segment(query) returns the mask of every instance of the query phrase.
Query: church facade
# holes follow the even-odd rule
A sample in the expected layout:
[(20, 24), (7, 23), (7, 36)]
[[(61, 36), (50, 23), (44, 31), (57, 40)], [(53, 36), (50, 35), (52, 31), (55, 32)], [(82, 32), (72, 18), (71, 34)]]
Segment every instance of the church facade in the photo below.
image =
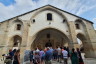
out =
[(32, 11), (26, 13), (15, 17), (4, 21), (2, 22), (0, 22), (0, 49), (3, 51), (0, 53), (7, 53), (9, 49), (16, 48), (16, 47), (20, 48), (21, 57), (23, 57), (24, 51), (25, 50), (29, 50), (37, 47), (42, 48), (49, 46), (53, 47), (54, 49), (57, 46), (68, 46), (70, 49), (74, 47), (76, 48), (78, 47), (78, 43), (77, 38), (79, 38), (82, 42), (84, 49), (84, 51), (86, 55), (86, 57), (95, 57), (96, 59), (96, 33), (94, 29), (93, 24), (91, 21), (85, 19), (72, 14), (68, 12), (62, 10), (50, 5), (47, 5)]

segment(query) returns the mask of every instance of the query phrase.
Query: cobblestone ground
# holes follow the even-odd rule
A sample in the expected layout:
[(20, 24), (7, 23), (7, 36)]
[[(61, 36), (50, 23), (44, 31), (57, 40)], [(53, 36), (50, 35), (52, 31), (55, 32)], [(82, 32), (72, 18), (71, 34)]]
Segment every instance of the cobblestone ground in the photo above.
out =
[[(96, 59), (91, 58), (88, 58), (84, 59), (84, 64), (96, 64)], [(60, 63), (56, 61), (52, 61), (52, 64), (64, 64), (62, 60), (62, 63)], [(0, 61), (0, 64), (4, 64), (4, 61)], [(25, 63), (21, 63), (24, 64), (30, 64), (29, 61)], [(71, 62), (72, 61), (68, 60), (68, 64), (71, 64)]]
[[(84, 60), (84, 64), (96, 64), (96, 59), (93, 59), (89, 58)], [(64, 64), (62, 60), (62, 63), (56, 62), (57, 61), (52, 61), (52, 64)], [(71, 62), (72, 61), (68, 60), (68, 64), (71, 64)]]

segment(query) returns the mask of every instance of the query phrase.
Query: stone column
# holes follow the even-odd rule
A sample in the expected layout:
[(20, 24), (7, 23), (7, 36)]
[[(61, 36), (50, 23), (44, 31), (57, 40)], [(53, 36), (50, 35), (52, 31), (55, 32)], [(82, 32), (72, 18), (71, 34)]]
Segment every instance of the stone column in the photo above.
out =
[(22, 64), (24, 61), (24, 51), (26, 50), (26, 46), (21, 46), (20, 49), (20, 63)]
[(0, 47), (2, 47), (1, 51), (2, 50), (0, 57), (2, 54), (6, 54), (10, 51), (8, 50), (13, 48), (12, 47), (9, 43), (8, 40), (9, 39), (8, 36), (8, 26), (9, 28), (8, 24), (9, 25), (7, 21), (5, 27), (2, 31), (4, 32), (1, 34), (0, 33), (1, 41), (0, 39), (1, 43), (0, 41)]
[(34, 47), (31, 47), (33, 43), (34, 39), (35, 41), (36, 36), (28, 36), (28, 38), (27, 49), (30, 49)]
[(75, 28), (76, 30), (75, 25), (73, 21), (70, 21), (69, 23), (68, 21), (70, 35), (69, 36), (70, 41), (69, 46), (71, 49), (74, 48), (76, 48), (76, 46), (78, 43), (77, 42), (77, 38)]
[(21, 64), (23, 62), (24, 58), (24, 52), (26, 49), (27, 42), (28, 34), (28, 29), (29, 25), (28, 27), (28, 21), (24, 21), (23, 25), (22, 38), (22, 42), (20, 46), (20, 56)]
[[(96, 44), (94, 42), (94, 44), (90, 42), (91, 43), (86, 43), (84, 46), (85, 57), (88, 58), (96, 58)], [(94, 49), (94, 47), (95, 47), (95, 48)]]
[(89, 22), (85, 22), (86, 28), (86, 33), (87, 43), (85, 45), (85, 49), (86, 57), (95, 58), (96, 58), (96, 33), (94, 29), (93, 24)]
[[(92, 52), (91, 51), (92, 55), (91, 53), (90, 57), (95, 58), (96, 58), (96, 42), (92, 42), (93, 50), (91, 50)], [(95, 38), (95, 40), (96, 40), (96, 39)], [(94, 55), (93, 56), (93, 54), (94, 54)]]

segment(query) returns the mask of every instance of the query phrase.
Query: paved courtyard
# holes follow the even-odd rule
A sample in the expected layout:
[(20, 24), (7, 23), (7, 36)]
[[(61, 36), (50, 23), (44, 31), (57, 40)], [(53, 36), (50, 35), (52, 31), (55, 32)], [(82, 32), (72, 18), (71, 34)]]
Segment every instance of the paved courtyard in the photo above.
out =
[[(84, 60), (84, 64), (96, 64), (96, 59), (93, 59), (89, 58)], [(52, 64), (65, 64), (63, 63), (64, 62), (60, 63), (53, 61)], [(71, 64), (71, 61), (69, 59), (68, 64)]]
[[(84, 59), (84, 64), (96, 64), (96, 59), (91, 58), (88, 58)], [(52, 64), (63, 64), (63, 60), (62, 63), (60, 63), (56, 61), (52, 61)], [(5, 62), (0, 60), (0, 64), (5, 64), (3, 63)], [(21, 64), (30, 64), (29, 61), (27, 62)], [(72, 61), (68, 60), (68, 64), (71, 64), (71, 62)]]
[[(96, 59), (91, 58), (88, 58), (84, 59), (84, 64), (96, 64)], [(52, 61), (52, 64), (64, 64), (62, 60), (62, 63), (60, 63), (56, 61)], [(68, 64), (71, 64), (71, 62), (72, 61), (68, 60)], [(28, 62), (24, 63), (22, 64), (31, 64)]]

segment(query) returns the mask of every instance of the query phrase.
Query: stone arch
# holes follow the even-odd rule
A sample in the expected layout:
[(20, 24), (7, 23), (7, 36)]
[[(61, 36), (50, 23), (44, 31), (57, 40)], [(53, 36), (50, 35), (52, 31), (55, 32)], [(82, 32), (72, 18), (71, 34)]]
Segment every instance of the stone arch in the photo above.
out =
[[(82, 52), (85, 53), (85, 56), (87, 52), (86, 51), (87, 48), (86, 45), (88, 43), (87, 39), (84, 34), (80, 33), (79, 34), (78, 32), (77, 37), (82, 43), (81, 46), (82, 44), (82, 48), (79, 49), (82, 49)], [(79, 43), (78, 45), (80, 45)]]
[(87, 39), (84, 34), (80, 33), (77, 34), (77, 38), (78, 38), (84, 42), (87, 43)]
[[(79, 25), (80, 29), (77, 29), (75, 24), (75, 26), (75, 27), (77, 31), (76, 30), (77, 35), (80, 34), (84, 36), (88, 35), (86, 25), (84, 21), (80, 19), (76, 19), (75, 21), (76, 22), (74, 23)], [(85, 38), (88, 39), (88, 37)]]
[(83, 22), (85, 24), (82, 19), (76, 19), (75, 22)]
[[(60, 11), (57, 9), (50, 7), (45, 7), (47, 8), (42, 8), (38, 10), (34, 13), (30, 19), (30, 23), (31, 25), (31, 21), (35, 19), (33, 18), (38, 15), (40, 13), (46, 10), (54, 11), (54, 12), (58, 14), (63, 18), (62, 22), (66, 22), (67, 24), (67, 26), (69, 26), (68, 20), (66, 16)], [(70, 28), (68, 28), (68, 29), (69, 29)]]
[(29, 19), (31, 20), (37, 15), (42, 12), (46, 10), (48, 10), (53, 11), (57, 13), (62, 17), (65, 19), (66, 19), (66, 22), (68, 20), (67, 17), (66, 17), (59, 11), (54, 8), (50, 7), (46, 7), (46, 8), (39, 9), (39, 10), (34, 13), (36, 14), (32, 14), (34, 15)]
[[(31, 22), (34, 18), (35, 17), (40, 13), (44, 11), (49, 10), (54, 12), (60, 15), (62, 18), (63, 19), (62, 22), (62, 24), (64, 20), (64, 24), (65, 22), (68, 27), (67, 31), (70, 31), (69, 27), (69, 23), (67, 18), (62, 12), (57, 9), (50, 7), (44, 7), (46, 8), (42, 8), (38, 10), (37, 9), (35, 13), (34, 11), (34, 13), (30, 19), (30, 24), (32, 24)], [(32, 23), (34, 24), (36, 23)], [(45, 26), (45, 28), (46, 28), (46, 27)], [(37, 32), (36, 31), (36, 33), (37, 33)]]
[(84, 29), (85, 27), (86, 29), (86, 25), (84, 21), (80, 19), (76, 19), (75, 21), (75, 25), (77, 23), (81, 23)]
[(16, 30), (17, 24), (20, 24), (21, 26), (22, 31), (23, 30), (24, 24), (22, 21), (23, 20), (21, 20), (18, 18), (14, 20), (10, 23), (10, 30), (12, 26), (13, 30)]
[(13, 20), (12, 20), (10, 24), (15, 24), (13, 23), (19, 22), (23, 24), (22, 20), (18, 18), (17, 18)]
[[(48, 30), (52, 30), (50, 31), (55, 30), (53, 31), (60, 33), (58, 34), (62, 34), (62, 36), (68, 43), (69, 45), (70, 43), (70, 41), (67, 35), (65, 34), (63, 34), (65, 33), (57, 29), (51, 28), (47, 28), (43, 29), (37, 32), (38, 33), (34, 36), (36, 36), (31, 45), (32, 48), (34, 45), (34, 41), (35, 43), (36, 39), (43, 37), (38, 35), (42, 34), (44, 31)], [(44, 35), (45, 35), (45, 34), (44, 33)], [(38, 44), (39, 44), (39, 43), (38, 42)], [(64, 43), (63, 42), (63, 44), (64, 44)], [(36, 46), (35, 45), (35, 47), (36, 47)]]
[(91, 52), (94, 51), (93, 48), (92, 44), (90, 42), (84, 34), (80, 33), (78, 33), (77, 35), (77, 39), (78, 37), (82, 42), (84, 50), (85, 56), (86, 57), (91, 57), (94, 53)]
[[(9, 42), (9, 46), (14, 47), (14, 43), (19, 43), (21, 44), (22, 43), (22, 39), (21, 35), (12, 35), (14, 36), (10, 37)], [(18, 44), (15, 46), (17, 47)]]
[(69, 36), (67, 36), (67, 35), (64, 31), (59, 28), (51, 26), (52, 27), (47, 26), (49, 27), (45, 27), (40, 29), (33, 34), (33, 36), (36, 36), (40, 31), (51, 28), (51, 29), (55, 29), (63, 33), (69, 38)]

